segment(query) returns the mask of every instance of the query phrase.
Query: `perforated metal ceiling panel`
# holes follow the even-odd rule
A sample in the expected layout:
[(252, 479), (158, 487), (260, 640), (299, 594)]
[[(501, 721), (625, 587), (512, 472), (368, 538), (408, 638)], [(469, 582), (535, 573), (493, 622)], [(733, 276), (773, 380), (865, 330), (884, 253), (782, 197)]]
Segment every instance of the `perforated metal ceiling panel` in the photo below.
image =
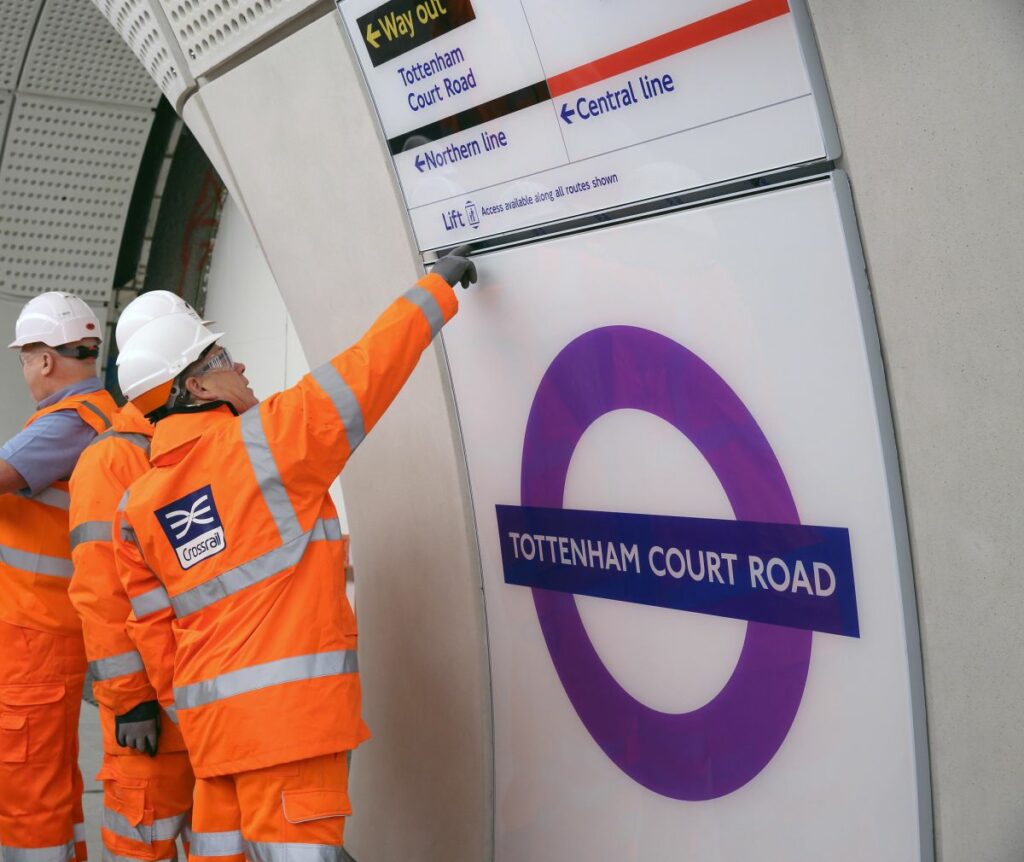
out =
[(248, 47), (257, 39), (319, 2), (321, 0), (160, 0), (174, 29), (176, 37), (186, 56), (191, 73), (195, 76), (204, 74), (219, 63)]
[(0, 137), (6, 126), (7, 117), (11, 106), (13, 98), (13, 93), (0, 89)]
[(179, 97), (193, 82), (184, 69), (179, 68), (170, 46), (171, 35), (162, 33), (157, 12), (152, 9), (151, 0), (92, 0), (105, 17), (124, 40), (172, 105), (176, 105)]
[(93, 300), (107, 301), (138, 166), (153, 118), (152, 110), (92, 104), (43, 97), (18, 95), (11, 119), (0, 174), (0, 292), (27, 296), (51, 290), (67, 290)]
[(24, 57), (39, 11), (41, 0), (0, 0), (0, 89), (14, 90)]
[(96, 7), (82, 0), (47, 0), (34, 34), (18, 91), (76, 99), (154, 107), (159, 98), (159, 91), (146, 71)]

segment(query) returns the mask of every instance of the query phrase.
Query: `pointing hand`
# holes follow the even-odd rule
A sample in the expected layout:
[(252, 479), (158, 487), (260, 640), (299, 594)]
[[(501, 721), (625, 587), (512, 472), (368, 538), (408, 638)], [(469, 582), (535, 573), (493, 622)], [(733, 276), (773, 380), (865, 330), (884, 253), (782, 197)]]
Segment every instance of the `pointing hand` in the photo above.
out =
[(433, 268), (432, 272), (439, 275), (452, 287), (459, 283), (466, 289), (472, 283), (477, 283), (477, 272), (476, 265), (469, 258), (470, 246), (461, 246), (453, 250), (437, 261)]

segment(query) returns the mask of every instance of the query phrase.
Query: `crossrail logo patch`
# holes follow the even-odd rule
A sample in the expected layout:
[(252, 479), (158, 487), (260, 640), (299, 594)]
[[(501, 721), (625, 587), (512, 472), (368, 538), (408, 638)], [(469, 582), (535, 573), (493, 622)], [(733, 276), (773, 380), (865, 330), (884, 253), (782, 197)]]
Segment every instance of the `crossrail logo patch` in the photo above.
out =
[(207, 485), (157, 510), (155, 514), (163, 531), (174, 550), (183, 569), (188, 569), (200, 562), (224, 551), (226, 544), (223, 526), (213, 496), (211, 486)]

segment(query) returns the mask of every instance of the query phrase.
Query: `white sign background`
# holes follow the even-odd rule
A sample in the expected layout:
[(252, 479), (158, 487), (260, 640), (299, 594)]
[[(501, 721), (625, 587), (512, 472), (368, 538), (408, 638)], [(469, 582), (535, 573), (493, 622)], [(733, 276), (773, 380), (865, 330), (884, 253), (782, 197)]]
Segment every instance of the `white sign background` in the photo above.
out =
[[(515, 112), (399, 153), (393, 159), (420, 249), (445, 247), (839, 154), (838, 145), (803, 0), (790, 0), (792, 11)], [(510, 2), (506, 0), (472, 0), (476, 19), (374, 68), (358, 24), (358, 17), (380, 6), (379, 0), (346, 0), (338, 5), (387, 138), (395, 138), (434, 122), (744, 4), (736, 0), (645, 0), (635, 3), (595, 3), (590, 0)], [(638, 94), (640, 75), (658, 78), (670, 73), (675, 90), (590, 119), (561, 117), (562, 107), (573, 108), (579, 98), (598, 99), (631, 83)], [(472, 68), (477, 87), (412, 111), (409, 94), (432, 88), (447, 74), (456, 78)], [(424, 153), (478, 144), (482, 133), (506, 135), (509, 145), (437, 167), (424, 166)], [(465, 59), (449, 71), (410, 85), (398, 71), (458, 51)], [(588, 182), (594, 187), (555, 198), (555, 190)], [(520, 206), (514, 201), (531, 196), (538, 202)], [(471, 225), (470, 211), (482, 216)]]
[[(850, 257), (835, 180), (830, 179), (477, 257), (481, 283), (461, 296), (462, 311), (444, 333), (464, 437), (482, 554), (492, 667), (496, 756), (496, 859), (500, 862), (562, 862), (569, 859), (819, 862), (903, 862), (921, 858), (918, 775), (907, 641), (898, 558), (905, 541), (902, 512), (893, 512), (885, 460), (892, 444), (881, 380), (873, 376), (874, 324)], [(747, 405), (779, 458), (804, 523), (844, 527), (850, 530), (861, 630), (860, 639), (815, 634), (806, 691), (789, 735), (769, 765), (745, 787), (714, 801), (682, 803), (651, 792), (622, 773), (590, 738), (559, 683), (539, 626), (530, 591), (503, 582), (494, 505), (519, 503), (521, 456), (526, 422), (539, 381), (559, 350), (585, 331), (617, 323), (647, 328), (676, 340), (710, 364)], [(732, 519), (732, 510), (711, 469), (686, 438), (656, 417), (629, 410), (606, 415), (588, 430), (574, 455), (566, 486), (566, 508)], [(583, 622), (605, 664), (628, 692), (652, 708), (672, 712), (690, 711), (709, 701), (732, 673), (744, 635), (744, 622), (578, 596)]]

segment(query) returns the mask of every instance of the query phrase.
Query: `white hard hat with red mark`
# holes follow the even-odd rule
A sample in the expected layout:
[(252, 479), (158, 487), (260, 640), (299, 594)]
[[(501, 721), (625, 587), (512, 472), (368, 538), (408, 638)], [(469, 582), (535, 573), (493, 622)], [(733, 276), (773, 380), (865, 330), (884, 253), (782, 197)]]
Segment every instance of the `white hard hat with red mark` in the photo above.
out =
[(23, 307), (16, 324), (16, 337), (8, 348), (19, 348), (29, 344), (42, 343), (52, 348), (80, 341), (86, 338), (95, 338), (102, 341), (102, 328), (95, 314), (82, 299), (72, 294), (60, 292), (48, 292), (33, 298)]

